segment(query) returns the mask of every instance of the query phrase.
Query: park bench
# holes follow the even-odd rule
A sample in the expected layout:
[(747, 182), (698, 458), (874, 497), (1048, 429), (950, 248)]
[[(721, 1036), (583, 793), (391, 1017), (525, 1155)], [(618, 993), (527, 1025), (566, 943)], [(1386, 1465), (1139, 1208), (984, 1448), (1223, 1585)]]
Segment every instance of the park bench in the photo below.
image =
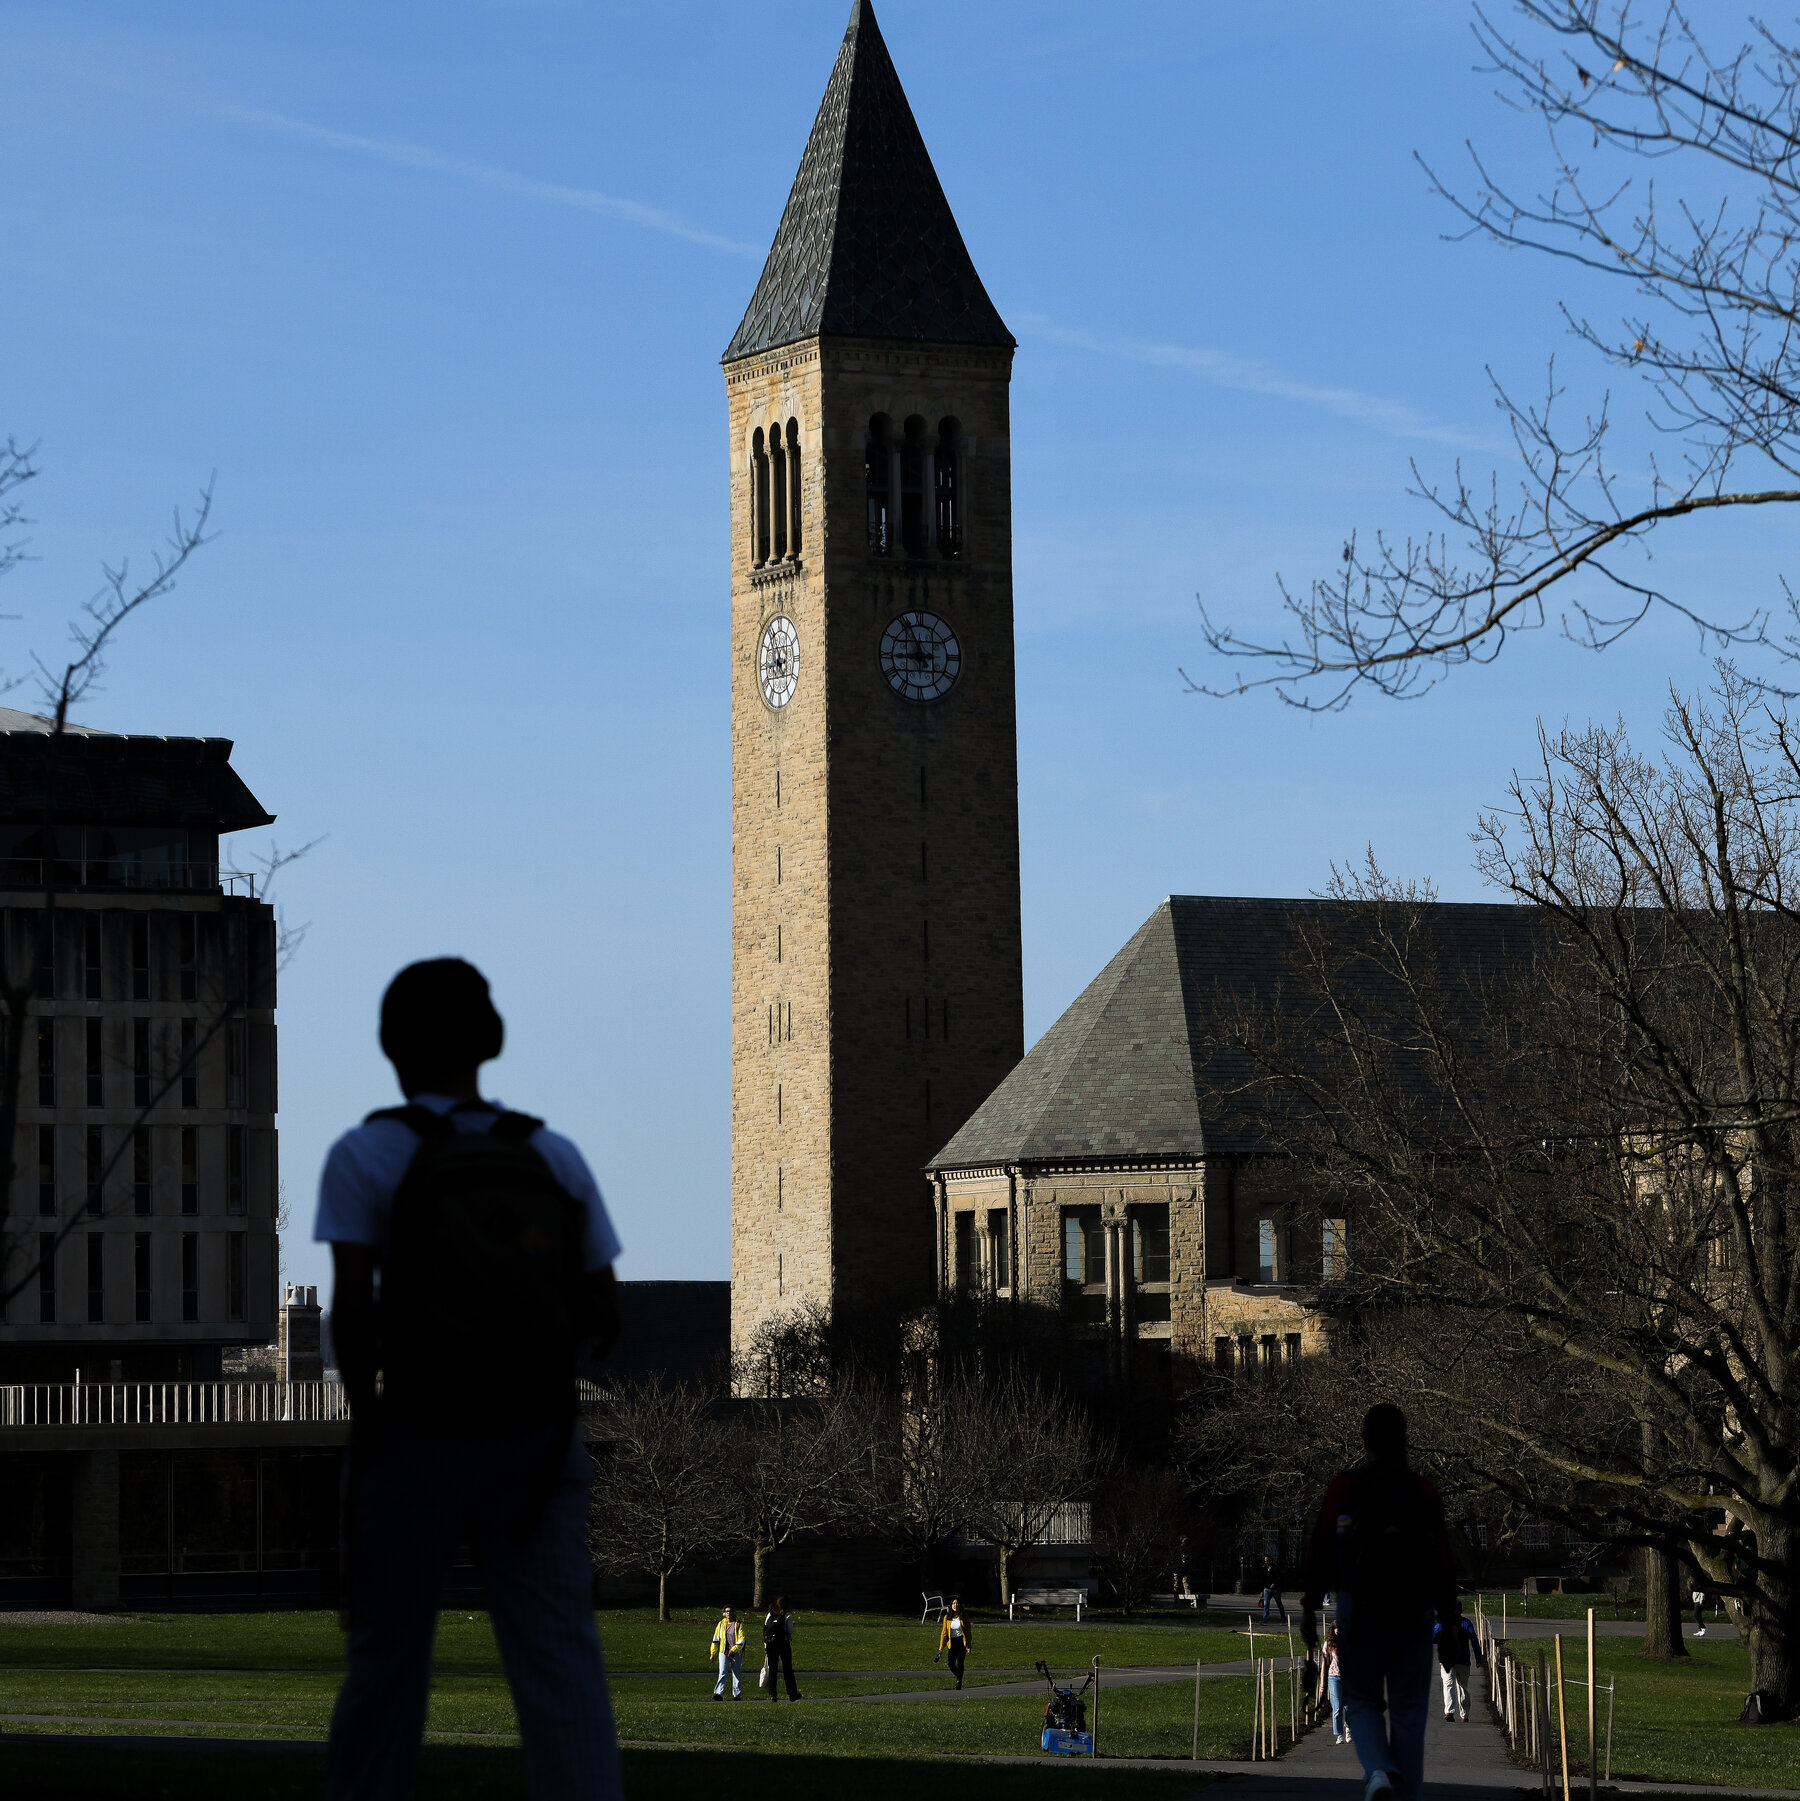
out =
[(1008, 1620), (1013, 1619), (1015, 1607), (1058, 1606), (1069, 1605), (1074, 1607), (1078, 1622), (1088, 1599), (1087, 1589), (1080, 1587), (1057, 1588), (1042, 1586), (1016, 1588), (1008, 1605)]
[(922, 1624), (933, 1617), (942, 1618), (946, 1610), (945, 1600), (942, 1594), (933, 1594), (922, 1591), (923, 1610), (921, 1617)]

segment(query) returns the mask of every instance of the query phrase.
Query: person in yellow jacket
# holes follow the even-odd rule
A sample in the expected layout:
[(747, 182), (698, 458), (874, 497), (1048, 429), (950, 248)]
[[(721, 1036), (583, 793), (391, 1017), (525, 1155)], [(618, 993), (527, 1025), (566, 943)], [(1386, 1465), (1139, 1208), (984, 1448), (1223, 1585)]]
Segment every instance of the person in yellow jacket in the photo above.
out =
[(722, 1701), (728, 1673), (730, 1678), (733, 1701), (742, 1700), (742, 1666), (744, 1642), (744, 1631), (733, 1607), (727, 1606), (712, 1636), (711, 1650), (719, 1659), (719, 1674), (713, 1697)]
[(959, 1598), (953, 1596), (942, 1617), (938, 1655), (947, 1656), (948, 1666), (955, 1679), (956, 1689), (962, 1689), (968, 1652), (972, 1644), (972, 1623), (963, 1612)]

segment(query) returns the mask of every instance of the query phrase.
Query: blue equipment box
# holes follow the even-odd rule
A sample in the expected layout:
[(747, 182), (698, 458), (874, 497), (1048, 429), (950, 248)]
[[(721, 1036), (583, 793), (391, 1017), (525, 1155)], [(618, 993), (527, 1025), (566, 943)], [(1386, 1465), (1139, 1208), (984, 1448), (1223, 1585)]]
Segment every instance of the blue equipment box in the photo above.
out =
[(1047, 1726), (1043, 1731), (1041, 1744), (1044, 1750), (1055, 1754), (1093, 1756), (1094, 1742), (1092, 1733), (1063, 1731)]

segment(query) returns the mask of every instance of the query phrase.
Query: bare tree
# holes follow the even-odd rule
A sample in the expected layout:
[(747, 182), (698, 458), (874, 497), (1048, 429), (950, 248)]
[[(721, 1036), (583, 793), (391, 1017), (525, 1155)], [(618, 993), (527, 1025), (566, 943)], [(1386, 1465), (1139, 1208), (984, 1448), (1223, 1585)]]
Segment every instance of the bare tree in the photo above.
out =
[(1512, 634), (1556, 622), (1575, 643), (1600, 650), (1659, 607), (1688, 620), (1717, 652), (1741, 646), (1769, 653), (1776, 675), (1800, 655), (1800, 615), (1792, 592), (1730, 612), (1662, 585), (1649, 565), (1650, 544), (1679, 521), (1781, 508), (1800, 498), (1800, 45), (1753, 21), (1745, 41), (1715, 50), (1674, 0), (1515, 0), (1523, 31), (1505, 30), (1477, 8), (1474, 37), (1504, 99), (1546, 127), (1546, 185), (1524, 194), (1498, 178), (1475, 152), (1467, 191), (1427, 171), (1469, 236), (1559, 259), (1574, 271), (1624, 285), (1616, 317), (1563, 309), (1569, 333), (1605, 369), (1641, 385), (1651, 433), (1668, 447), (1621, 471), (1608, 398), (1572, 420), (1553, 365), (1542, 401), (1522, 401), (1490, 376), (1517, 453), (1512, 475), (1431, 477), (1414, 465), (1414, 495), (1436, 521), (1422, 536), (1349, 536), (1336, 572), (1283, 594), (1288, 629), (1276, 640), (1247, 637), (1202, 609), (1206, 643), (1245, 671), (1218, 693), (1268, 686), (1302, 708), (1336, 709), (1364, 686), (1395, 697), (1420, 693), (1460, 664), (1492, 662)]
[(1057, 1391), (1046, 1389), (1030, 1376), (1014, 1373), (998, 1379), (971, 1380), (961, 1389), (968, 1412), (963, 1423), (968, 1491), (966, 1526), (996, 1550), (1002, 1603), (1010, 1601), (1019, 1561), (1044, 1540), (1062, 1507), (1087, 1495), (1102, 1472), (1101, 1456), (1086, 1418)]
[(1239, 1092), (1260, 1104), (1271, 1141), (1342, 1199), (1349, 1221), (1355, 1311), (1432, 1321), (1430, 1355), (1388, 1365), (1408, 1404), (1433, 1415), (1438, 1455), (1494, 1494), (1583, 1534), (1678, 1555), (1729, 1597), (1748, 1641), (1755, 1684), (1779, 1716), (1800, 1712), (1800, 1175), (1800, 734), (1779, 705), (1727, 674), (1712, 705), (1675, 700), (1660, 756), (1638, 753), (1621, 727), (1545, 736), (1536, 773), (1516, 779), (1510, 811), (1482, 821), (1480, 865), (1519, 904), (1479, 953), (1447, 943), (1429, 896), (1369, 872), (1336, 888), (1350, 905), (1295, 913), (1296, 960), (1282, 1004), (1239, 1009), (1223, 1030), (1249, 1069)]
[(1093, 1529), (1101, 1578), (1126, 1615), (1148, 1600), (1160, 1582), (1169, 1582), (1189, 1528), (1191, 1514), (1185, 1484), (1172, 1470), (1140, 1467), (1121, 1473), (1101, 1488), (1094, 1505)]
[(726, 1476), (729, 1443), (711, 1402), (694, 1388), (654, 1380), (612, 1388), (586, 1418), (585, 1431), (595, 1451), (596, 1473), (590, 1515), (589, 1544), (596, 1567), (615, 1574), (653, 1574), (657, 1580), (659, 1620), (670, 1620), (669, 1578), (694, 1558), (724, 1543), (730, 1534), (733, 1497)]

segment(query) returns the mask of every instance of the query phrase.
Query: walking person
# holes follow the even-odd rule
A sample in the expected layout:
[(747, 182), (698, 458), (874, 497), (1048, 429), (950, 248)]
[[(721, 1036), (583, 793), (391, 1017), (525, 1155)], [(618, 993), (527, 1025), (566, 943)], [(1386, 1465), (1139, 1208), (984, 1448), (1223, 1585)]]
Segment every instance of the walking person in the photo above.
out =
[(1262, 1619), (1265, 1624), (1269, 1621), (1271, 1604), (1277, 1610), (1282, 1624), (1286, 1625), (1288, 1620), (1284, 1603), (1279, 1569), (1273, 1557), (1265, 1554), (1262, 1560), (1262, 1578), (1261, 1607)]
[(1484, 1664), (1485, 1660), (1473, 1624), (1461, 1613), (1459, 1604), (1457, 1620), (1452, 1628), (1439, 1623), (1434, 1629), (1444, 1704), (1444, 1720), (1466, 1723), (1471, 1656), (1476, 1664)]
[(1364, 1801), (1421, 1801), (1435, 1623), (1455, 1624), (1459, 1610), (1442, 1504), (1434, 1485), (1408, 1466), (1405, 1416), (1398, 1407), (1383, 1402), (1369, 1409), (1361, 1428), (1366, 1457), (1329, 1484), (1310, 1536), (1302, 1608), (1302, 1631), (1309, 1650), (1317, 1644), (1317, 1613), (1326, 1591), (1336, 1590), (1344, 1709), (1365, 1776)]
[(730, 1680), (732, 1701), (742, 1700), (742, 1665), (745, 1632), (732, 1606), (727, 1606), (713, 1634), (711, 1649), (718, 1658), (719, 1672), (713, 1698), (723, 1700), (728, 1675)]
[(330, 1149), (321, 1179), (314, 1239), (332, 1244), (335, 1279), (331, 1322), (353, 1420), (345, 1477), (347, 1673), (332, 1716), (326, 1786), (329, 1801), (397, 1801), (413, 1795), (441, 1586), (459, 1543), (472, 1546), (516, 1708), (531, 1801), (593, 1801), (622, 1794), (617, 1743), (592, 1604), (587, 1529), (592, 1470), (576, 1426), (576, 1368), (584, 1343), (607, 1347), (618, 1334), (613, 1265), (620, 1248), (597, 1186), (574, 1144), (479, 1093), (479, 1067), (501, 1053), (504, 1029), (482, 974), (462, 960), (440, 959), (402, 969), (382, 998), (379, 1036), (408, 1104), (372, 1114)]
[(769, 1669), (769, 1686), (771, 1703), (779, 1701), (779, 1678), (784, 1677), (788, 1698), (791, 1704), (802, 1698), (796, 1683), (792, 1655), (794, 1621), (786, 1596), (778, 1596), (763, 1624), (765, 1659)]
[(1696, 1588), (1691, 1591), (1691, 1596), (1697, 1629), (1695, 1636), (1700, 1637), (1706, 1636), (1706, 1627), (1704, 1610), (1707, 1597), (1706, 1591), (1702, 1588)]
[(1344, 1707), (1342, 1670), (1338, 1626), (1333, 1622), (1326, 1626), (1320, 1650), (1320, 1685), (1323, 1698), (1328, 1698), (1335, 1745), (1349, 1742), (1350, 1734)]
[(964, 1615), (959, 1598), (953, 1596), (942, 1618), (938, 1654), (946, 1656), (949, 1670), (954, 1677), (956, 1689), (962, 1690), (968, 1652), (972, 1645), (972, 1624)]

